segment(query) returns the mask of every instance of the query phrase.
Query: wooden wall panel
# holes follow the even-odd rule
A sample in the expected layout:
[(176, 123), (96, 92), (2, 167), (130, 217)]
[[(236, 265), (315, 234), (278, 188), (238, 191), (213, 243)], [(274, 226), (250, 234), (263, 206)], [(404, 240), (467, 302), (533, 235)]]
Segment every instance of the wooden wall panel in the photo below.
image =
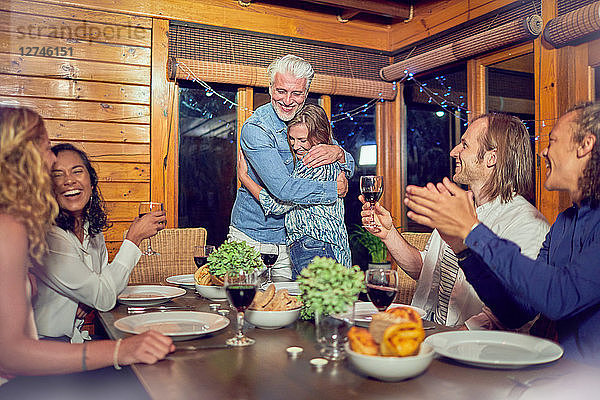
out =
[[(52, 143), (70, 142), (88, 153), (99, 174), (99, 187), (108, 204), (109, 218), (117, 222), (106, 234), (111, 257), (122, 241), (122, 234), (137, 214), (138, 202), (150, 200), (150, 117), (151, 51), (152, 19), (104, 10), (93, 10), (40, 1), (13, 0), (0, 3), (0, 103), (17, 104), (33, 108), (44, 117)], [(63, 54), (27, 56), (26, 47), (50, 48), (65, 47)]]
[[(123, 64), (142, 65), (148, 66), (150, 62), (150, 49), (138, 46), (128, 46), (124, 45), (116, 46), (113, 44), (97, 43), (93, 47), (87, 42), (70, 39), (63, 39), (52, 37), (44, 37), (38, 36), (33, 39), (29, 39), (27, 34), (24, 38), (22, 33), (14, 32), (0, 32), (0, 51), (13, 54), (23, 54), (27, 52), (27, 46), (31, 47), (32, 43), (39, 47), (65, 47), (64, 51), (70, 57), (84, 60), (88, 60), (112, 62), (119, 62)], [(31, 40), (31, 42), (26, 42), (26, 40)]]
[(47, 14), (43, 8), (42, 4), (36, 13), (24, 14), (18, 12), (0, 11), (0, 26), (10, 26), (9, 31), (16, 32), (25, 39), (35, 39), (44, 37), (63, 38), (68, 38), (72, 40), (82, 40), (105, 43), (130, 45), (150, 47), (151, 30), (145, 28), (101, 23), (97, 23), (88, 19), (86, 11), (82, 9), (73, 19), (56, 18)]
[(109, 162), (97, 161), (94, 165), (99, 177), (102, 181), (141, 182), (148, 182), (150, 178), (150, 164), (146, 163), (118, 162)]
[(0, 96), (16, 96), (39, 97), (58, 99), (83, 100), (117, 103), (149, 104), (150, 92), (149, 87), (140, 85), (117, 84), (100, 82), (84, 81), (49, 78), (41, 78), (28, 76), (12, 75), (0, 75), (3, 83), (0, 87)]
[[(69, 4), (100, 10), (108, 10), (141, 16), (192, 22), (209, 25), (260, 32), (271, 34), (295, 37), (382, 50), (389, 50), (388, 38), (389, 26), (361, 21), (352, 21), (342, 24), (332, 15), (325, 15), (315, 12), (285, 7), (285, 1), (280, 4), (254, 2), (248, 7), (243, 7), (233, 0), (166, 0), (162, 1), (148, 0), (70, 0)], [(52, 3), (60, 3), (62, 0), (47, 0)]]
[[(135, 65), (117, 64), (72, 59), (16, 55), (0, 53), (0, 74), (7, 74), (36, 76), (56, 78), (72, 79), (134, 84), (148, 85), (150, 81), (150, 71), (148, 67)], [(33, 42), (27, 42), (30, 46)]]
[(129, 124), (109, 122), (79, 121), (55, 120), (46, 120), (45, 123), (48, 131), (52, 138), (63, 141), (96, 141), (101, 140), (107, 142), (130, 143), (150, 143), (150, 132), (149, 125), (145, 124)]
[[(43, 118), (50, 119), (62, 119), (83, 120), (105, 122), (118, 122), (149, 123), (150, 119), (150, 107), (146, 105), (135, 105), (119, 103), (74, 101), (70, 101), (42, 98), (23, 97), (18, 100), (20, 105), (36, 109)], [(0, 96), (0, 101), (7, 102), (13, 101), (15, 97), (10, 97)]]

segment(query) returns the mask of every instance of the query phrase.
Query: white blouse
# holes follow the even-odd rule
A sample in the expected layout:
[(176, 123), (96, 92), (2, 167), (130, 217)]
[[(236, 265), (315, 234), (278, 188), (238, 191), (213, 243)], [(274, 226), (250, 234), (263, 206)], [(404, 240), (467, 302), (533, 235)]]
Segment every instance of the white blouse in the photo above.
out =
[(74, 233), (55, 226), (49, 233), (47, 238), (50, 251), (44, 259), (43, 266), (36, 266), (33, 270), (38, 282), (38, 294), (33, 304), (36, 324), (39, 336), (56, 337), (65, 336), (72, 337), (71, 342), (80, 343), (84, 338), (79, 330), (84, 320), (76, 320), (75, 315), (80, 302), (101, 311), (108, 311), (115, 306), (117, 295), (127, 286), (129, 275), (141, 256), (141, 250), (132, 242), (125, 239), (112, 263), (108, 264), (108, 255), (103, 234), (99, 234), (89, 237), (86, 233), (82, 244)]

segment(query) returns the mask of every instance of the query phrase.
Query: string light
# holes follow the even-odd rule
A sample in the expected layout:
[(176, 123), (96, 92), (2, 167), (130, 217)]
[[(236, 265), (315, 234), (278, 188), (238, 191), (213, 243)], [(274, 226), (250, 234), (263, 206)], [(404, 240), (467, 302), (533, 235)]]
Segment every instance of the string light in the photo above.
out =
[[(452, 86), (446, 84), (447, 76), (441, 75), (434, 77), (435, 81), (440, 84), (442, 90), (430, 88), (427, 83), (423, 83), (416, 79), (413, 73), (405, 70), (405, 75), (399, 81), (399, 82), (412, 81), (419, 88), (419, 92), (425, 94), (428, 98), (427, 102), (436, 104), (446, 112), (454, 116), (463, 122), (463, 126), (467, 126), (469, 121), (468, 116), (471, 112), (467, 107), (463, 94), (456, 96), (457, 100), (463, 100), (459, 102), (454, 101), (452, 95)], [(253, 110), (246, 107), (242, 107), (237, 103), (229, 99), (212, 88), (208, 83), (197, 77), (195, 73), (185, 63), (178, 61), (176, 66), (181, 68), (186, 75), (186, 79), (198, 84), (205, 89), (205, 95), (209, 97), (214, 95), (222, 99), (224, 105), (228, 105), (229, 109), (237, 107), (252, 114)], [(378, 93), (379, 97), (371, 99), (364, 104), (348, 111), (341, 111), (331, 116), (331, 125), (347, 119), (353, 121), (356, 115), (367, 112), (379, 101), (383, 102), (382, 93)], [(556, 118), (534, 120), (521, 120), (524, 124), (540, 122), (542, 127), (546, 127), (546, 121), (555, 121)], [(393, 82), (393, 90), (396, 91), (398, 82)], [(463, 118), (463, 113), (468, 115)], [(539, 136), (534, 137), (538, 140)], [(197, 110), (197, 107), (191, 107)]]
[[(246, 107), (242, 107), (237, 103), (222, 95), (212, 88), (208, 83), (197, 77), (197, 75), (184, 63), (180, 61), (177, 61), (177, 68), (181, 67), (182, 71), (186, 74), (186, 79), (198, 84), (205, 89), (205, 95), (208, 97), (214, 95), (222, 99), (224, 105), (228, 105), (230, 110), (234, 107), (238, 107), (247, 112), (253, 113), (253, 110)], [(379, 98), (371, 99), (366, 103), (349, 111), (341, 112), (337, 114), (333, 114), (331, 118), (331, 124), (347, 119), (353, 121), (353, 117), (361, 113), (365, 113), (379, 101), (384, 101), (382, 97), (383, 93), (379, 93)], [(192, 106), (191, 104), (184, 101), (183, 103), (196, 111), (201, 111), (196, 106)], [(394, 82), (393, 90), (396, 90), (396, 83)], [(208, 117), (212, 119), (212, 115)]]
[[(467, 126), (470, 119), (462, 117), (462, 112), (468, 115), (472, 112), (466, 107), (466, 103), (463, 101), (459, 104), (456, 102), (449, 99), (450, 98), (452, 86), (446, 85), (446, 77), (443, 75), (437, 76), (433, 79), (439, 83), (444, 91), (443, 95), (438, 91), (433, 90), (428, 87), (426, 83), (422, 83), (415, 78), (413, 73), (404, 70), (405, 76), (400, 79), (400, 82), (411, 81), (415, 83), (419, 89), (419, 93), (424, 93), (428, 98), (428, 103), (431, 104), (432, 102), (436, 104), (446, 112), (450, 113), (463, 122), (463, 126)], [(555, 121), (557, 118), (550, 118), (548, 119), (542, 119), (538, 120), (534, 119), (528, 120), (521, 120), (529, 130), (528, 123), (533, 123), (540, 122), (542, 127), (546, 127), (546, 121)], [(457, 99), (464, 100), (464, 96), (459, 94)], [(540, 136), (534, 136), (535, 140), (539, 140)], [(459, 113), (454, 112), (459, 110)]]

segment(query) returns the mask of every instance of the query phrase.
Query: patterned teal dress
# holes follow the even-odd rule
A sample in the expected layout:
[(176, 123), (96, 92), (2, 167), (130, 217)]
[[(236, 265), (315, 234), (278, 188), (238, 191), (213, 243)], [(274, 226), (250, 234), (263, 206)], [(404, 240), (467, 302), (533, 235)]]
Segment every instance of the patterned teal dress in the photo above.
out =
[[(286, 240), (288, 246), (306, 236), (331, 244), (336, 261), (347, 267), (351, 266), (351, 255), (349, 247), (347, 230), (344, 221), (344, 203), (342, 198), (338, 198), (335, 202), (329, 204), (303, 205), (280, 201), (272, 196), (264, 189), (260, 193), (260, 203), (266, 215), (272, 214), (276, 215), (285, 214)], [(291, 177), (324, 181), (335, 181), (341, 170), (338, 162), (314, 168), (306, 167), (302, 162), (297, 162)]]

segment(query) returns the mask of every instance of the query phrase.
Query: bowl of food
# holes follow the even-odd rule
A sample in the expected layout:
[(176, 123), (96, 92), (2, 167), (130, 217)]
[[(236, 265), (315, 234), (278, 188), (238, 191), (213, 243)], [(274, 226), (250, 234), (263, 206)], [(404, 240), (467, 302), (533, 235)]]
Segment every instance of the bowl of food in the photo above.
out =
[(398, 307), (384, 312), (374, 314), (368, 328), (352, 327), (348, 333), (348, 342), (345, 347), (350, 362), (361, 373), (383, 381), (397, 381), (411, 378), (420, 374), (429, 366), (435, 353), (433, 347), (423, 343), (425, 335), (421, 318), (417, 311), (408, 307)]
[(210, 300), (217, 301), (223, 301), (227, 299), (225, 290), (224, 286), (200, 285), (196, 283), (195, 285), (196, 291), (198, 294)]
[(227, 299), (225, 290), (224, 286), (220, 285), (215, 285), (212, 280), (212, 277), (207, 266), (204, 266), (198, 269), (197, 269), (194, 275), (196, 292), (200, 295), (211, 300), (216, 301), (222, 301)]
[(265, 291), (258, 291), (253, 302), (249, 308), (245, 313), (245, 319), (250, 323), (261, 329), (278, 329), (291, 324), (297, 320), (299, 316), (302, 303), (297, 297), (290, 295), (287, 289), (276, 290), (275, 286), (271, 284)]
[(431, 346), (425, 343), (421, 344), (420, 349), (418, 354), (413, 356), (399, 357), (361, 354), (352, 350), (349, 343), (345, 343), (348, 358), (353, 366), (360, 372), (368, 376), (384, 381), (398, 381), (408, 379), (417, 376), (426, 370), (432, 361), (435, 352)]

